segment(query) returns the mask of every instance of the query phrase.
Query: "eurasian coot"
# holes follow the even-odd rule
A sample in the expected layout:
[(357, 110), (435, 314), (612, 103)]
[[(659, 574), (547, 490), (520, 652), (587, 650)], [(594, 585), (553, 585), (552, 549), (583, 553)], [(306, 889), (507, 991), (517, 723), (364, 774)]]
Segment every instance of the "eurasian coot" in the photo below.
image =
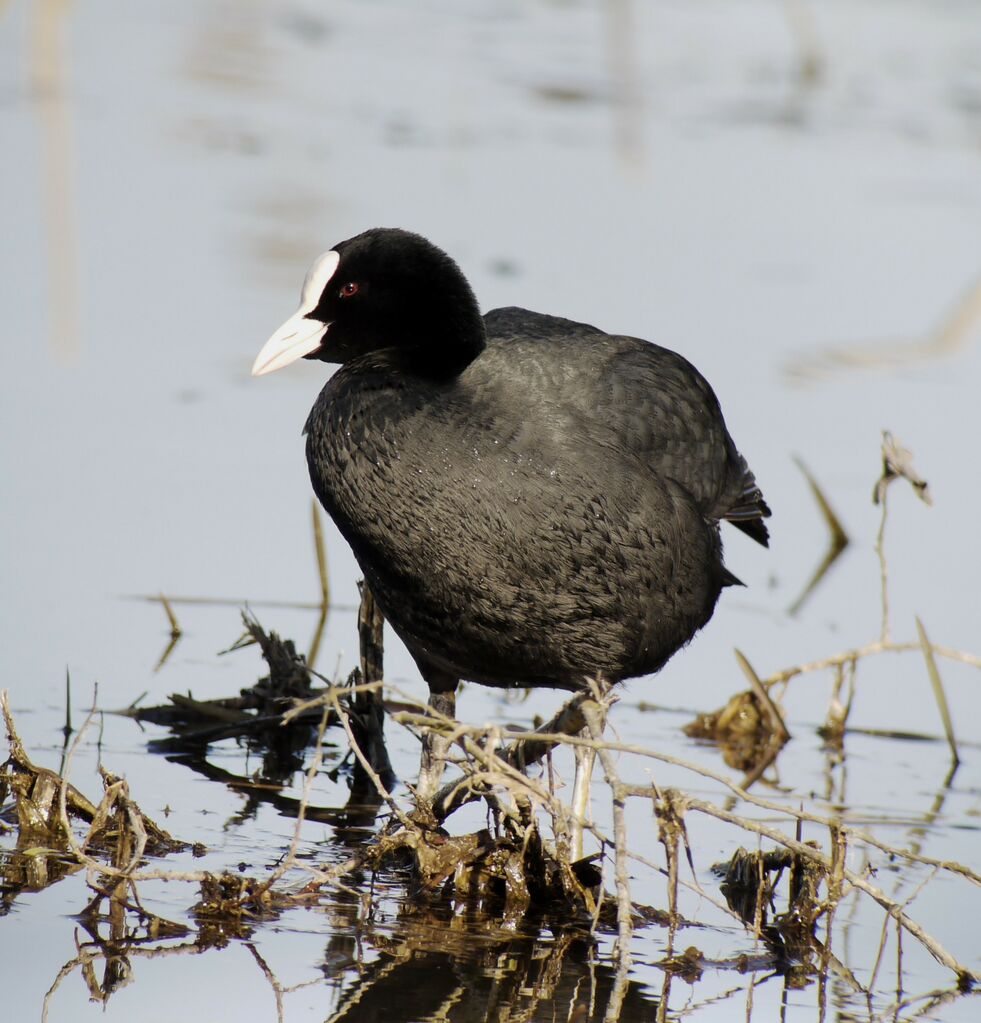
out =
[[(495, 686), (547, 686), (573, 690), (599, 672), (611, 682), (655, 672), (710, 619), (723, 586), (737, 581), (723, 565), (719, 523), (724, 518), (766, 546), (768, 506), (727, 431), (717, 399), (705, 379), (680, 355), (637, 338), (609, 335), (589, 325), (513, 307), (482, 314), (467, 280), (453, 260), (423, 237), (397, 229), (372, 229), (335, 246), (315, 261), (304, 283), (300, 308), (262, 347), (251, 372), (260, 376), (302, 357), (342, 364), (321, 392), (306, 423), (308, 465), (315, 493), (351, 547), (384, 615), (406, 644), (431, 690), (430, 703), (451, 716), (459, 679)], [(430, 747), (419, 788), (431, 795), (440, 771)]]

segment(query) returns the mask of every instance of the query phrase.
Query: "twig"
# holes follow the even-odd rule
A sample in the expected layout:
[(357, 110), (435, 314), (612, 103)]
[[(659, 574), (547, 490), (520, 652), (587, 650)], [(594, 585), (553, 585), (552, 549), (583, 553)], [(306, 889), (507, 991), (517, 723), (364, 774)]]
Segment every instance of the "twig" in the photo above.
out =
[[(371, 692), (376, 692), (382, 688), (383, 684), (381, 680), (340, 686), (336, 685), (324, 676), (305, 665), (306, 670), (327, 684), (327, 688), (307, 700), (297, 700), (292, 707), (281, 714), (281, 723), (285, 725), (302, 715), (306, 714), (311, 710), (331, 705), (334, 698), (346, 698), (360, 693)], [(271, 720), (275, 720), (275, 716), (271, 716)]]
[[(810, 673), (883, 653), (898, 653), (921, 649), (921, 643), (910, 641), (906, 642), (884, 641), (880, 639), (861, 646), (844, 651), (838, 654), (778, 671), (762, 679), (761, 683), (768, 688), (776, 684), (786, 682), (798, 675)], [(937, 655), (981, 669), (981, 657), (966, 652), (931, 643), (931, 649)]]
[[(63, 981), (67, 977), (78, 967), (82, 967), (83, 971), (92, 963), (119, 954), (115, 948), (111, 952), (102, 946), (96, 946), (99, 951), (90, 951), (83, 945), (79, 943), (76, 936), (76, 945), (77, 955), (61, 968), (45, 995), (42, 1004), (41, 1023), (45, 1023), (49, 1017), (51, 1000)], [(196, 939), (179, 945), (169, 945), (162, 947), (136, 947), (128, 945), (125, 951), (126, 958), (156, 959), (182, 955), (200, 955), (209, 951), (210, 946)], [(90, 947), (95, 943), (87, 943)]]
[(323, 739), (330, 715), (328, 707), (324, 705), (318, 727), (315, 748), (311, 762), (306, 772), (304, 783), (297, 811), (293, 833), (287, 855), (250, 897), (253, 901), (258, 899), (294, 866), (302, 828), (313, 784), (322, 763), (323, 755)]
[[(887, 914), (883, 921), (882, 929), (876, 958), (871, 972), (868, 986), (870, 990), (874, 988), (887, 942), (889, 920), (893, 918), (891, 914)], [(924, 878), (912, 893), (901, 903), (901, 907), (904, 911), (921, 892), (926, 885), (937, 874), (935, 869), (928, 877)]]
[[(739, 799), (762, 809), (810, 822), (822, 827), (838, 827), (842, 833), (867, 845), (877, 848), (888, 855), (931, 866), (935, 866), (964, 877), (972, 883), (981, 886), (981, 874), (955, 861), (941, 860), (889, 845), (865, 830), (842, 824), (836, 820), (806, 811), (794, 809), (752, 794), (721, 773), (690, 761), (633, 744), (605, 741), (598, 743), (594, 739), (578, 736), (548, 735), (537, 732), (511, 732), (507, 735), (513, 740), (533, 739), (572, 746), (588, 746), (634, 755), (684, 769), (725, 786)], [(467, 739), (484, 759), (487, 755), (477, 744), (489, 731), (487, 727), (470, 726), (455, 721), (457, 737)], [(534, 790), (542, 799), (543, 804), (555, 799), (547, 791), (536, 786)], [(534, 783), (506, 765), (514, 778), (521, 779), (526, 786)], [(397, 719), (404, 715), (400, 713), (393, 716)], [(456, 783), (464, 785), (466, 780)]]
[[(350, 746), (366, 775), (371, 781), (379, 795), (389, 807), (395, 817), (405, 828), (413, 829), (412, 823), (391, 794), (361, 749), (353, 732), (348, 715), (339, 698), (339, 690), (333, 686), (327, 696), (347, 736)], [(345, 694), (362, 687), (345, 688)], [(377, 687), (380, 683), (371, 683), (370, 685)]]
[(737, 647), (734, 651), (737, 662), (750, 683), (752, 690), (763, 705), (769, 719), (770, 731), (775, 734), (781, 745), (789, 740), (791, 736), (783, 717), (779, 709), (748, 660)]
[[(543, 759), (564, 737), (578, 734), (587, 726), (582, 710), (583, 703), (591, 698), (589, 693), (579, 692), (563, 705), (550, 721), (534, 732), (515, 739), (501, 757), (509, 766), (521, 771)], [(444, 786), (433, 799), (433, 812), (438, 821), (444, 820), (465, 804), (481, 797), (483, 791), (470, 779), (469, 785), (454, 781)], [(456, 730), (459, 722), (442, 717), (439, 724)], [(404, 714), (397, 714), (393, 717), (402, 724), (408, 723), (412, 717)], [(573, 806), (573, 819), (584, 818), (581, 808)], [(436, 717), (431, 708), (426, 707), (428, 717)], [(413, 723), (426, 725), (416, 717)]]
[[(840, 873), (852, 886), (866, 893), (902, 925), (904, 929), (915, 937), (939, 963), (956, 974), (961, 982), (972, 984), (981, 983), (981, 974), (960, 963), (917, 923), (904, 913), (901, 905), (888, 897), (883, 891), (855, 873), (842, 867)], [(686, 807), (759, 834), (822, 866), (829, 873), (835, 868), (830, 859), (811, 845), (799, 842), (778, 830), (732, 813), (706, 801), (686, 795), (681, 797)], [(651, 798), (651, 790), (646, 787), (627, 787), (623, 790), (626, 795), (647, 799)]]
[(177, 620), (171, 604), (166, 595), (162, 593), (159, 596), (159, 600), (164, 609), (170, 625), (170, 637), (174, 640), (178, 639), (183, 635), (182, 630)]
[[(615, 880), (617, 895), (618, 938), (615, 953), (618, 969), (629, 970), (631, 960), (630, 945), (632, 934), (632, 910), (627, 863), (627, 836), (625, 814), (625, 789), (616, 770), (613, 758), (602, 742), (604, 722), (601, 706), (597, 701), (587, 701), (582, 707), (589, 731), (596, 745), (596, 749), (608, 783), (613, 793), (613, 818), (615, 849)], [(610, 1019), (619, 1018), (608, 1013)]]

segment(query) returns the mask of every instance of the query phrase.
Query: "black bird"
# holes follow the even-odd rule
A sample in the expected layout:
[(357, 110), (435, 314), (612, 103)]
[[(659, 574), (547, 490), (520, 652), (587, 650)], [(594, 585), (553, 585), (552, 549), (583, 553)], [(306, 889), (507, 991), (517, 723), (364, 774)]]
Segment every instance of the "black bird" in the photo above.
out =
[[(315, 261), (304, 283), (300, 308), (262, 347), (251, 372), (261, 376), (303, 357), (342, 364), (323, 389), (306, 422), (306, 452), (314, 491), (350, 546), (385, 616), (405, 643), (430, 688), (430, 704), (452, 717), (460, 679), (496, 686), (545, 686), (574, 690), (597, 673), (614, 682), (655, 672), (711, 618), (722, 587), (739, 582), (723, 565), (719, 523), (726, 519), (765, 546), (769, 538), (763, 519), (770, 514), (754, 476), (729, 435), (716, 396), (701, 374), (679, 354), (640, 339), (607, 334), (592, 326), (511, 306), (482, 314), (467, 280), (452, 258), (421, 236), (398, 229), (372, 229), (335, 246)], [(419, 790), (430, 797), (438, 781), (444, 748), (424, 748)]]

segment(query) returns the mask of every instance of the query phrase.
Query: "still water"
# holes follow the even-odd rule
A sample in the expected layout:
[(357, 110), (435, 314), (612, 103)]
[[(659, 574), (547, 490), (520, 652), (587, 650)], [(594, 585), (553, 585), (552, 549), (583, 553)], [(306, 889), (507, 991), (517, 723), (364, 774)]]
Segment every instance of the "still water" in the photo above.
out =
[[(457, 258), (485, 308), (514, 303), (650, 338), (682, 352), (708, 376), (774, 511), (769, 552), (732, 533), (726, 560), (748, 589), (727, 592), (710, 626), (656, 678), (630, 683), (610, 722), (618, 737), (729, 772), (715, 751), (685, 738), (680, 726), (746, 685), (731, 652), (740, 647), (762, 676), (877, 639), (881, 622), (873, 487), (883, 428), (912, 448), (935, 505), (893, 488), (887, 537), (893, 634), (911, 641), (919, 614), (936, 644), (981, 654), (977, 607), (981, 330), (981, 7), (971, 2), (584, 2), (219, 0), (124, 5), (15, 0), (0, 6), (0, 104), (4, 366), (0, 407), (1, 674), (23, 739), (37, 764), (60, 766), (66, 666), (76, 703), (110, 710), (187, 691), (202, 699), (233, 694), (263, 673), (255, 648), (219, 657), (241, 634), (241, 606), (306, 649), (316, 626), (319, 593), (300, 429), (326, 372), (318, 363), (254, 382), (248, 372), (257, 348), (293, 307), (309, 261), (336, 242), (375, 224), (419, 230)], [(588, 989), (601, 1017), (612, 974), (610, 934), (593, 945), (559, 931), (468, 934), (465, 921), (421, 914), (390, 878), (371, 920), (344, 891), (208, 947), (195, 944), (191, 886), (146, 885), (142, 902), (191, 932), (166, 955), (130, 955), (128, 984), (98, 1008), (76, 967), (49, 996), (48, 1019), (276, 1019), (275, 977), (285, 1020), (484, 1018), (493, 1003), (543, 1019), (563, 1019)], [(929, 738), (848, 734), (843, 759), (825, 750), (816, 730), (826, 716), (831, 675), (814, 672), (790, 683), (783, 704), (794, 739), (754, 791), (794, 807), (804, 800), (929, 856), (979, 865), (981, 701), (977, 668), (940, 661), (963, 763), (948, 783), (949, 756), (922, 657), (910, 652), (863, 661), (850, 726)], [(790, 988), (770, 969), (740, 974), (733, 964), (760, 951), (752, 936), (698, 897), (681, 908), (708, 927), (683, 938), (707, 957), (700, 978), (665, 983), (663, 931), (639, 929), (624, 1019), (673, 1018), (875, 1018), (911, 996), (952, 986), (952, 976), (906, 938), (901, 976), (892, 945), (869, 1000), (840, 983)], [(171, 857), (168, 869), (265, 869), (281, 856), (294, 830), (289, 815), (147, 748), (162, 731), (107, 714), (74, 757), (72, 781), (94, 796), (99, 762), (128, 779), (135, 799), (177, 837), (207, 846), (204, 858)], [(32, 1019), (86, 934), (73, 918), (91, 897), (80, 875), (7, 901), (0, 947), (8, 1019)], [(920, 891), (909, 912), (970, 969), (981, 970), (978, 887), (942, 874)], [(333, 528), (326, 531), (333, 605), (317, 665), (346, 674), (357, 658), (355, 563)], [(840, 926), (836, 956), (868, 984), (883, 928), (882, 910), (856, 903)], [(811, 596), (789, 615), (825, 550), (827, 531), (794, 456), (817, 476), (854, 542)], [(542, 692), (523, 702), (468, 686), (457, 703), (463, 720), (526, 723), (557, 703)], [(753, 839), (704, 818), (688, 820), (698, 881), (715, 892), (711, 865)], [(630, 762), (623, 773), (722, 801), (721, 789), (684, 771)], [(317, 863), (343, 860), (349, 839), (311, 820), (302, 847)], [(407, 653), (389, 636), (385, 677), (421, 697), (424, 688)], [(239, 777), (256, 769), (246, 749), (230, 741), (212, 748), (209, 764)], [(411, 779), (418, 748), (411, 735), (388, 729), (396, 771)], [(929, 877), (921, 868), (877, 879), (900, 902)], [(648, 812), (638, 809), (628, 823), (639, 849), (662, 856)], [(921, 1018), (975, 1020), (977, 998), (953, 998)], [(343, 806), (347, 785), (322, 774), (313, 791), (317, 806)], [(663, 907), (661, 877), (638, 868), (634, 899)], [(170, 631), (156, 594), (170, 595), (184, 634), (161, 666)]]

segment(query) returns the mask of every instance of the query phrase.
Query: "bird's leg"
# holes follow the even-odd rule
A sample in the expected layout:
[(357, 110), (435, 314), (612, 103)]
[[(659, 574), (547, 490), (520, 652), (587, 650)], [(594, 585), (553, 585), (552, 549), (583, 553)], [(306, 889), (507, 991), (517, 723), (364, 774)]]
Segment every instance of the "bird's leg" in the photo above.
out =
[[(424, 729), (422, 740), (422, 749), (417, 787), (418, 797), (423, 801), (430, 802), (438, 790), (450, 744), (449, 738), (442, 732), (433, 727)], [(453, 688), (446, 690), (431, 690), (428, 705), (433, 712), (451, 719), (455, 718), (455, 683)]]

